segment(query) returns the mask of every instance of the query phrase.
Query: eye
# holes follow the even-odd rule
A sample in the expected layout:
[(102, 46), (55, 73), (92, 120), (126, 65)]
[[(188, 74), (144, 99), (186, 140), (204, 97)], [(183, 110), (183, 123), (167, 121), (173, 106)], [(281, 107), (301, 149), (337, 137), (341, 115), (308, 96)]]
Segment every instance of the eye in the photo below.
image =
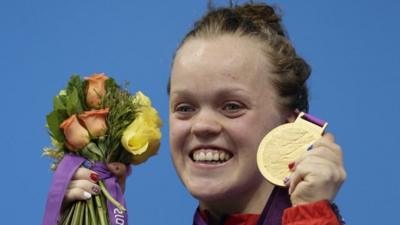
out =
[(226, 103), (223, 108), (223, 110), (232, 111), (236, 111), (242, 108), (242, 106), (238, 103), (232, 102), (228, 102), (230, 103)]
[(174, 111), (180, 113), (185, 113), (183, 114), (194, 112), (195, 110), (195, 109), (192, 105), (185, 103), (181, 103), (177, 105), (176, 106)]
[(231, 102), (227, 102), (223, 104), (222, 110), (224, 113), (225, 114), (230, 117), (235, 117), (239, 116), (244, 112), (245, 108), (245, 107), (242, 103), (233, 101), (229, 101)]

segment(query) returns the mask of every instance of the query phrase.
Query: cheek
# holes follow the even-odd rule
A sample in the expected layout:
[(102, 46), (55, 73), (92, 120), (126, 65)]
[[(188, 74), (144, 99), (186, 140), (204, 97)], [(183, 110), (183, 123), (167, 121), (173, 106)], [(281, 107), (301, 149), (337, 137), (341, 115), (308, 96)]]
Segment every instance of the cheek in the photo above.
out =
[(169, 136), (170, 146), (171, 152), (176, 152), (181, 150), (184, 144), (184, 143), (189, 131), (189, 127), (187, 122), (178, 120), (171, 118), (170, 117), (169, 123), (170, 127), (169, 132)]
[(256, 157), (258, 147), (261, 141), (266, 134), (275, 127), (279, 125), (280, 121), (278, 117), (274, 118), (267, 119), (264, 116), (264, 121), (261, 116), (253, 115), (230, 124), (229, 128), (231, 136), (235, 142), (238, 148), (246, 151), (240, 153), (249, 157)]

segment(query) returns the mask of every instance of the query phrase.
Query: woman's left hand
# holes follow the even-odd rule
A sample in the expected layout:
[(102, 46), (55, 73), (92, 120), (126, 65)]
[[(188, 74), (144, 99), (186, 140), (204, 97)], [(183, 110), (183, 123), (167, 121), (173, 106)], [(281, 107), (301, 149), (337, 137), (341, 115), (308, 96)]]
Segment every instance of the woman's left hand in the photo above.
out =
[(291, 200), (293, 205), (307, 204), (321, 200), (325, 200), (332, 201), (335, 197), (346, 177), (346, 172), (344, 168), (342, 151), (340, 146), (335, 143), (334, 136), (327, 132), (323, 137), (313, 144), (312, 149), (303, 157), (297, 160), (294, 165), (291, 165), (292, 174), (288, 183), (289, 187), (289, 194), (291, 194)]

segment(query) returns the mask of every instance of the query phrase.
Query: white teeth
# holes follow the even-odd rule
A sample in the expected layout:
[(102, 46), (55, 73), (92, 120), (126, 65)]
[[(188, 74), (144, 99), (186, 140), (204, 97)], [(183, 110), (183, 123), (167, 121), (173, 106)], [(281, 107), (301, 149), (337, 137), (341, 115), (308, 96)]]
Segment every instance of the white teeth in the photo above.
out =
[(225, 154), (225, 152), (220, 152), (219, 155), (219, 159), (222, 160), (220, 161), (225, 160), (225, 156), (229, 154)]
[(198, 160), (203, 161), (206, 159), (206, 156), (204, 152), (200, 152), (198, 156)]
[(219, 159), (219, 153), (218, 152), (214, 152), (213, 155), (213, 159), (214, 161), (218, 161)]
[(193, 154), (193, 158), (196, 162), (198, 159), (198, 154)]
[(229, 160), (230, 159), (230, 155), (229, 154), (225, 154), (225, 160)]
[(207, 152), (206, 155), (206, 160), (209, 161), (213, 160), (213, 156), (212, 152)]
[(217, 163), (218, 162), (223, 162), (228, 160), (231, 158), (230, 154), (224, 151), (219, 151), (201, 150), (197, 150), (192, 154), (192, 158), (194, 161), (211, 162)]

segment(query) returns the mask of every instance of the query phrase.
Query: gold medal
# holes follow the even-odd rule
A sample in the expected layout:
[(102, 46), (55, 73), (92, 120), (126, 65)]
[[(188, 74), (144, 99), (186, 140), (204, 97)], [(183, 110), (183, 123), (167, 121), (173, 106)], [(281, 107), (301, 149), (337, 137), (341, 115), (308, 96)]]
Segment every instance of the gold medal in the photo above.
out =
[(257, 154), (257, 164), (260, 171), (265, 178), (272, 183), (279, 186), (285, 186), (284, 179), (289, 176), (291, 172), (288, 167), (288, 164), (293, 162), (306, 153), (308, 149), (314, 142), (320, 138), (328, 124), (308, 114), (301, 112), (293, 123), (284, 124), (273, 129), (264, 137), (259, 146)]

